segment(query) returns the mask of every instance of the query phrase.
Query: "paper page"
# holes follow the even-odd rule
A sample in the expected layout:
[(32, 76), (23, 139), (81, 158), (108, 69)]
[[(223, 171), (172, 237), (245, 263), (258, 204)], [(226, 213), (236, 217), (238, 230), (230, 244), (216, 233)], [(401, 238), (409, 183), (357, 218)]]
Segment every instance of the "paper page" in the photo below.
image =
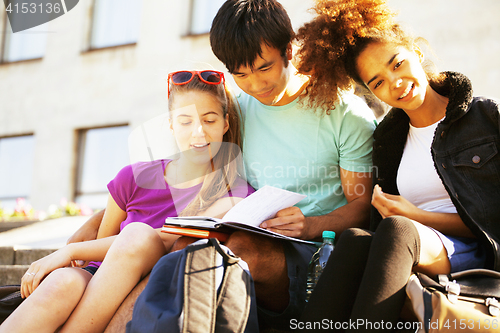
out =
[(238, 203), (226, 214), (222, 220), (225, 222), (237, 222), (258, 227), (265, 220), (275, 217), (276, 213), (280, 210), (294, 205), (306, 197), (305, 195), (300, 194), (282, 189), (266, 185), (243, 200)]
[(189, 221), (187, 220), (196, 221), (207, 221), (218, 222), (222, 222), (222, 220), (217, 218), (206, 216), (178, 216), (174, 217), (167, 217), (166, 221), (167, 220), (184, 220)]
[(222, 220), (215, 218), (203, 216), (185, 216), (183, 217), (168, 217), (165, 222), (168, 224), (176, 225), (184, 227), (191, 226), (203, 227), (210, 228), (215, 228), (215, 224), (222, 222)]

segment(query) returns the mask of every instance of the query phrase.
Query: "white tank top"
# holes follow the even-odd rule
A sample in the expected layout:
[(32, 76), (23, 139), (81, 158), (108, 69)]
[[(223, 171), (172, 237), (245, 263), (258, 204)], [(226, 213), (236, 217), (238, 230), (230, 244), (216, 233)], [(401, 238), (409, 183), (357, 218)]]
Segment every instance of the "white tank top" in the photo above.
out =
[(419, 208), (427, 211), (445, 213), (457, 213), (456, 209), (452, 202), (441, 181), (434, 166), (431, 153), (431, 146), (436, 128), (440, 121), (429, 126), (421, 128), (414, 127), (410, 123), (410, 128), (397, 176), (397, 185), (400, 195)]

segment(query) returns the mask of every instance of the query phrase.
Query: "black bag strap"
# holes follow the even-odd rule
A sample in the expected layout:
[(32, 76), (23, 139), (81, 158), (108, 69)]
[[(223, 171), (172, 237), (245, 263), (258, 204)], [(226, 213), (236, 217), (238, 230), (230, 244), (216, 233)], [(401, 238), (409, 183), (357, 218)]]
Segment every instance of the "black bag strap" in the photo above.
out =
[(490, 277), (495, 278), (500, 280), (500, 272), (494, 271), (495, 270), (481, 269), (471, 269), (450, 274), (450, 279), (453, 280), (459, 280), (463, 278), (474, 276), (479, 276)]
[(472, 269), (445, 275), (440, 275), (436, 276), (436, 280), (422, 273), (417, 273), (418, 278), (423, 287), (436, 289), (447, 294), (450, 294), (484, 298), (489, 297), (495, 297), (500, 299), (500, 273), (492, 270), (484, 269)]
[(10, 298), (12, 298), (12, 295), (17, 295), (17, 293), (18, 291), (20, 295), (20, 285), (6, 285), (0, 287), (0, 300), (4, 300), (5, 297)]
[(482, 269), (475, 269), (454, 273), (450, 275), (450, 281), (456, 282), (460, 287), (460, 295), (485, 298), (490, 297), (494, 297), (500, 300), (500, 273), (492, 270)]
[(20, 285), (7, 285), (0, 287), (0, 325), (24, 300), (21, 296), (20, 289)]

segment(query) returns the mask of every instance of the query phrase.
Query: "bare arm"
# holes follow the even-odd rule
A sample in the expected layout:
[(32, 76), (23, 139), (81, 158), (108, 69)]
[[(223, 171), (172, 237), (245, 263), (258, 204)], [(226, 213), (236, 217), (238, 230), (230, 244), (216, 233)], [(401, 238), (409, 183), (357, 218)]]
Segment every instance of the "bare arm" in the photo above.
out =
[(120, 231), (120, 224), (125, 220), (127, 216), (126, 212), (121, 209), (116, 203), (111, 195), (108, 195), (108, 202), (98, 231), (97, 238), (101, 238), (108, 237), (113, 235), (117, 235)]
[(76, 260), (91, 261), (89, 260), (102, 261), (115, 238), (114, 236), (118, 234), (121, 222), (126, 218), (126, 213), (118, 207), (118, 206), (111, 196), (108, 197), (108, 203), (98, 233), (98, 239), (84, 242), (71, 243), (51, 254), (31, 264), (27, 273), (23, 276), (21, 284), (21, 292), (23, 297), (27, 297), (37, 288), (39, 284), (48, 274), (56, 269), (70, 266), (72, 261)]
[(404, 216), (422, 224), (433, 228), (445, 234), (453, 236), (470, 237), (475, 237), (467, 226), (463, 222), (457, 213), (441, 213), (429, 212), (416, 207), (407, 200), (401, 196), (383, 193), (380, 186), (376, 185), (373, 192), (372, 204), (379, 212), (383, 218), (393, 216), (395, 215)]
[(89, 220), (84, 224), (68, 239), (67, 244), (85, 241), (92, 240), (96, 239), (97, 237), (98, 230), (105, 212), (105, 209), (97, 212), (89, 218)]
[(372, 180), (371, 173), (360, 173), (352, 172), (341, 169), (341, 180), (344, 193), (348, 203), (326, 215), (309, 217), (305, 217), (298, 207), (290, 207), (278, 212), (277, 217), (264, 222), (261, 227), (289, 236), (308, 240), (319, 239), (323, 230), (332, 230), (339, 234), (349, 228), (354, 227), (367, 228), (369, 223), (371, 192)]
[(217, 218), (221, 218), (235, 205), (242, 200), (243, 200), (243, 198), (237, 197), (226, 197), (220, 199), (215, 202), (208, 208), (203, 212), (199, 215), (214, 217)]

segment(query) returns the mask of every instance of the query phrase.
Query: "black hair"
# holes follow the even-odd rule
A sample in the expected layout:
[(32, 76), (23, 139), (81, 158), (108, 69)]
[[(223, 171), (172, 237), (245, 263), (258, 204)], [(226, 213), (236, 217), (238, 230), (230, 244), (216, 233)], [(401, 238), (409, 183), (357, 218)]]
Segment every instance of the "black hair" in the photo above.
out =
[(275, 0), (228, 0), (220, 8), (212, 23), (210, 34), (210, 44), (215, 55), (226, 67), (230, 73), (234, 73), (241, 66), (251, 67), (257, 57), (262, 55), (262, 43), (280, 50), (281, 54), (285, 61), (285, 66), (288, 66), (287, 49), (295, 35), (289, 17), (283, 6)]

